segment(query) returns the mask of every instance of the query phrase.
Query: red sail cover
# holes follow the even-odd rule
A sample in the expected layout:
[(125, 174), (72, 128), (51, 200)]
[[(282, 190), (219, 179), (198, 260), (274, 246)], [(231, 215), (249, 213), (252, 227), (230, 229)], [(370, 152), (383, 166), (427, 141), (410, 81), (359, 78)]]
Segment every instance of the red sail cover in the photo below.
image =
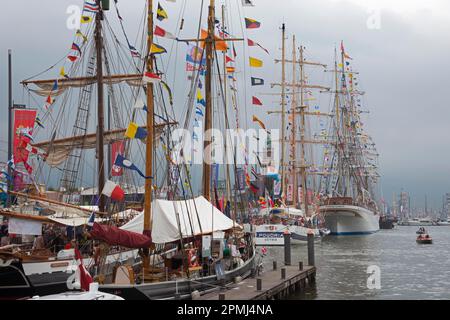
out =
[(118, 228), (114, 226), (102, 225), (94, 222), (91, 232), (92, 237), (98, 240), (102, 240), (110, 245), (118, 245), (123, 246), (129, 248), (148, 248), (152, 243), (152, 238), (142, 234), (124, 230)]

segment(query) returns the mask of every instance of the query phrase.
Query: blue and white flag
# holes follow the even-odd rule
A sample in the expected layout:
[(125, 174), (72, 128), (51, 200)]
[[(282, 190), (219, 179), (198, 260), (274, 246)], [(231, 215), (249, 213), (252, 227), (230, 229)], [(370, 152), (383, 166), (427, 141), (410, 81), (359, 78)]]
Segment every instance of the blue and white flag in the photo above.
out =
[(139, 175), (146, 179), (151, 178), (153, 177), (149, 176), (145, 176), (144, 173), (129, 160), (122, 156), (123, 155), (118, 154), (114, 163), (114, 165), (132, 170), (137, 171)]

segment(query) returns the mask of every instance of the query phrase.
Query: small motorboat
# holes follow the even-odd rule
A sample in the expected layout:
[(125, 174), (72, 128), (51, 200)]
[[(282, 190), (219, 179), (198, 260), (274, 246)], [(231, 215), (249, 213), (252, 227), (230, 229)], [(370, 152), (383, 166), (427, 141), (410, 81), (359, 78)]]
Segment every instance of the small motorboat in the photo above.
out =
[(421, 234), (417, 237), (416, 242), (419, 244), (432, 244), (432, 238), (428, 235), (430, 234), (425, 233), (423, 234)]

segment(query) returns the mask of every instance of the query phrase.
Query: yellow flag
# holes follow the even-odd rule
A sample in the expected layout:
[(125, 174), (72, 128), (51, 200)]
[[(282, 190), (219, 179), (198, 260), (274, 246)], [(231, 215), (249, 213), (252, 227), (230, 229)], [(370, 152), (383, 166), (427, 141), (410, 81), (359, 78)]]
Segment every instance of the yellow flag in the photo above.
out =
[(262, 67), (263, 65), (263, 64), (262, 60), (257, 59), (252, 57), (249, 57), (249, 62), (251, 67)]
[(59, 76), (60, 75), (62, 77), (67, 77), (65, 71), (64, 67), (61, 67), (60, 72)]
[(125, 137), (132, 139), (135, 137), (138, 127), (137, 123), (131, 122), (128, 127), (125, 133)]
[(92, 17), (88, 16), (82, 16), (81, 19), (81, 23), (88, 23), (92, 21)]
[(151, 48), (151, 49), (150, 53), (153, 54), (158, 54), (165, 53), (167, 52), (165, 48), (159, 45), (152, 43)]

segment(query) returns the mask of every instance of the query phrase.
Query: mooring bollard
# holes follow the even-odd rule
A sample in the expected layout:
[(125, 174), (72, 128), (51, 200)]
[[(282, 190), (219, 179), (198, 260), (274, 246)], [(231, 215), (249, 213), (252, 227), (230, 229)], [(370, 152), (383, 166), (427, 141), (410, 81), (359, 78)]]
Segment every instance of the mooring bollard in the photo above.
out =
[(300, 261), (299, 264), (299, 270), (302, 271), (303, 269), (303, 262)]
[(314, 236), (313, 232), (308, 232), (307, 238), (308, 254), (308, 264), (309, 266), (313, 266), (315, 265), (314, 250)]
[(273, 261), (273, 270), (277, 270), (277, 261)]
[(219, 293), (219, 300), (225, 300), (225, 293)]
[(261, 291), (262, 289), (262, 280), (261, 278), (257, 278), (257, 291)]
[(290, 233), (287, 229), (284, 233), (284, 246), (285, 264), (287, 266), (291, 265), (291, 238)]
[(286, 279), (286, 268), (284, 267), (282, 268), (281, 269), (281, 277), (282, 279)]

